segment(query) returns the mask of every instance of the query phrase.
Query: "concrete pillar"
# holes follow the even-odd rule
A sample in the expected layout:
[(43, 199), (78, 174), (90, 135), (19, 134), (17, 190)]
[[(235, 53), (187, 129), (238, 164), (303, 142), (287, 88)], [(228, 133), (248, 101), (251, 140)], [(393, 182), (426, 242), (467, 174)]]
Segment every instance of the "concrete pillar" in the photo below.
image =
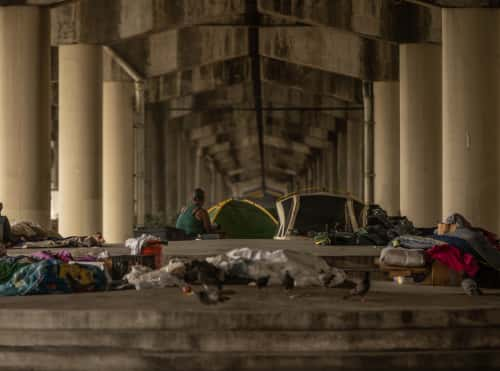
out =
[(185, 161), (186, 171), (185, 175), (186, 177), (185, 202), (191, 202), (191, 198), (193, 191), (196, 187), (195, 178), (195, 168), (196, 158), (197, 154), (195, 149), (191, 145), (188, 138), (185, 135), (183, 138), (184, 143), (184, 147), (186, 162)]
[(103, 83), (103, 211), (103, 235), (107, 242), (114, 243), (121, 243), (133, 236), (134, 208), (134, 127), (134, 112), (133, 108), (134, 90), (134, 82), (108, 81)]
[(222, 174), (220, 172), (216, 172), (215, 175), (215, 202), (217, 203), (227, 198), (228, 196), (224, 178)]
[(164, 163), (165, 169), (164, 168), (165, 178), (165, 196), (166, 206), (165, 204), (166, 220), (167, 224), (171, 225), (175, 224), (176, 219), (180, 206), (178, 204), (177, 193), (177, 170), (178, 172), (177, 150), (176, 146), (177, 140), (177, 127), (167, 121), (164, 125), (164, 141), (165, 145), (164, 152), (165, 159)]
[(375, 125), (374, 129), (375, 151), (375, 203), (382, 207), (391, 215), (400, 215), (400, 122), (399, 99), (399, 82), (374, 82), (374, 107)]
[(499, 108), (500, 94), (500, 10), (492, 9), (443, 9), (443, 211), (444, 217), (456, 211), (461, 213), (474, 224), (496, 232), (500, 232), (500, 152), (499, 148), (500, 132), (500, 112)]
[(209, 166), (208, 166), (206, 158), (203, 157), (200, 169), (200, 182), (198, 186), (202, 188), (205, 192), (205, 195), (207, 204), (210, 204), (212, 200), (211, 199), (211, 179)]
[(314, 184), (313, 183), (313, 168), (312, 164), (310, 164), (307, 170), (307, 174), (306, 175), (307, 181), (306, 188), (310, 189), (313, 188)]
[(328, 182), (328, 190), (333, 193), (337, 192), (338, 183), (337, 174), (338, 176), (337, 169), (337, 146), (336, 141), (331, 141), (330, 146), (327, 152), (328, 153), (327, 160)]
[(213, 162), (213, 160), (211, 160), (208, 165), (209, 177), (210, 181), (209, 186), (210, 184), (209, 190), (210, 188), (209, 194), (210, 192), (210, 205), (212, 205), (215, 203), (216, 195), (216, 173), (215, 166)]
[(180, 127), (177, 132), (177, 143), (176, 148), (177, 156), (177, 207), (179, 212), (182, 207), (186, 206), (186, 200), (187, 196), (186, 189), (186, 179), (187, 167), (188, 167), (185, 147), (183, 133)]
[(59, 47), (59, 129), (60, 151), (60, 211), (59, 230), (62, 235), (84, 235), (98, 232), (102, 230), (102, 128), (102, 49), (99, 45), (65, 45)]
[(318, 155), (315, 160), (314, 163), (314, 186), (318, 191), (322, 186), (322, 176), (321, 155)]
[(337, 184), (336, 191), (342, 194), (347, 193), (347, 132), (346, 128), (338, 130), (336, 137), (337, 157)]
[(320, 168), (320, 186), (322, 190), (326, 190), (328, 187), (327, 183), (328, 179), (328, 169), (327, 162), (328, 162), (327, 158), (328, 154), (327, 150), (322, 150), (318, 160), (319, 160)]
[(441, 64), (441, 46), (427, 44), (406, 44), (400, 46), (400, 155), (400, 205), (402, 214), (408, 216), (417, 227), (434, 226), (441, 218), (442, 203), (441, 144), (442, 131)]
[(48, 227), (50, 223), (50, 92), (49, 88), (50, 70), (50, 31), (48, 16), (48, 11), (35, 7), (19, 7), (0, 7), (0, 131), (0, 199), (5, 205), (5, 213), (13, 220), (28, 220)]
[(151, 125), (152, 135), (150, 144), (152, 160), (149, 166), (151, 166), (152, 202), (152, 215), (158, 218), (165, 218), (165, 207), (166, 203), (165, 198), (165, 153), (164, 130), (164, 119), (160, 107), (153, 105), (149, 107), (152, 111), (148, 118), (152, 120)]
[(347, 124), (347, 189), (350, 194), (359, 199), (363, 200), (363, 122), (361, 121), (350, 120)]
[(145, 109), (144, 126), (144, 205), (145, 219), (151, 216), (153, 212), (152, 203), (152, 171), (153, 153), (153, 149), (151, 143), (154, 143), (153, 134), (154, 134), (153, 127), (152, 111), (150, 109), (150, 105), (146, 105)]

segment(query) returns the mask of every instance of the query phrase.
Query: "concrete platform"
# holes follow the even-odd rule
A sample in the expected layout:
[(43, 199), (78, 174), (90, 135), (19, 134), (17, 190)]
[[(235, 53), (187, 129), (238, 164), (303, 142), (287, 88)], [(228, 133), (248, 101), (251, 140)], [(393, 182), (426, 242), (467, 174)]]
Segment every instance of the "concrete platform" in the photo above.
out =
[(300, 289), (287, 293), (277, 286), (261, 290), (244, 286), (226, 287), (231, 300), (216, 306), (202, 305), (195, 296), (185, 296), (178, 288), (65, 295), (0, 298), (0, 369), (37, 370), (272, 370), (408, 369), (494, 369), (500, 366), (500, 290), (487, 290), (483, 297), (468, 297), (458, 288), (399, 286), (393, 283), (376, 282), (365, 304), (356, 299), (344, 300), (345, 289)]
[[(259, 249), (271, 251), (279, 249), (284, 249), (296, 251), (307, 252), (317, 256), (332, 257), (378, 257), (383, 247), (377, 246), (317, 246), (310, 240), (305, 239), (297, 240), (284, 241), (265, 239), (223, 239), (219, 240), (172, 241), (164, 248), (164, 256), (204, 257), (222, 254), (234, 249), (246, 247), (254, 249)], [(102, 247), (90, 248), (72, 248), (68, 249), (76, 256), (88, 254), (88, 252), (97, 253), (106, 249), (112, 255), (120, 255), (131, 253), (123, 244), (114, 244)], [(48, 250), (46, 249), (9, 249), (7, 254), (13, 256), (30, 254), (39, 251)], [(55, 251), (64, 250), (64, 248), (50, 248), (51, 251)]]

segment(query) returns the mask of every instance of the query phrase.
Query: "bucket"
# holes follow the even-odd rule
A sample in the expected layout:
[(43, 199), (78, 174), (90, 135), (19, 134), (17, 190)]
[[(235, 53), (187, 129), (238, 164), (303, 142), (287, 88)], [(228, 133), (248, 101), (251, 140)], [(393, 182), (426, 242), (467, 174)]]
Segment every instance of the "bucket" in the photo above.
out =
[(158, 243), (155, 243), (155, 244), (144, 246), (141, 251), (141, 255), (146, 256), (154, 256), (155, 266), (156, 269), (160, 269), (162, 266), (162, 244)]

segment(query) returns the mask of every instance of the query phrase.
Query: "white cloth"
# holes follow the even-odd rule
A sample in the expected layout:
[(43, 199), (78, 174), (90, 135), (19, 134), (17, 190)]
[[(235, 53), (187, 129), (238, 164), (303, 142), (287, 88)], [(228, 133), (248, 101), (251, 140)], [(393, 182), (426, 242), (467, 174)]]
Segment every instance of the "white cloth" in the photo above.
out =
[(152, 271), (151, 268), (143, 266), (137, 265), (132, 267), (131, 272), (124, 276), (124, 279), (128, 281), (130, 284), (134, 285), (137, 290), (154, 288), (177, 287), (181, 286), (185, 283), (175, 276), (171, 274), (166, 271), (165, 267), (161, 269)]
[(278, 250), (272, 251), (258, 250), (254, 250), (247, 248), (241, 248), (230, 251), (226, 254), (208, 258), (206, 260), (217, 267), (230, 275), (256, 280), (263, 277), (269, 276), (269, 285), (280, 285), (287, 270), (295, 281), (296, 287), (319, 286), (324, 286), (326, 276), (328, 286), (333, 287), (342, 284), (345, 280), (346, 276), (344, 271), (331, 267), (322, 259), (311, 254), (287, 250)]
[(424, 250), (420, 249), (413, 249), (386, 247), (381, 251), (380, 258), (380, 262), (385, 265), (389, 266), (404, 267), (424, 267), (426, 264)]
[(146, 242), (151, 241), (160, 241), (161, 239), (155, 236), (146, 234), (142, 234), (140, 237), (127, 239), (125, 242), (125, 246), (130, 249), (131, 253), (131, 255), (140, 255), (143, 246)]

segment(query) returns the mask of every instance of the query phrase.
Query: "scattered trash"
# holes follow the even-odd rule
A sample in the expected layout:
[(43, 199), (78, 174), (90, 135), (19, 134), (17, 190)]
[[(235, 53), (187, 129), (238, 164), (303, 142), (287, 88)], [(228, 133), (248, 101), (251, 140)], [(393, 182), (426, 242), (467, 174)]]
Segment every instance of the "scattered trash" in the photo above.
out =
[[(287, 271), (290, 276), (294, 279), (296, 287), (321, 286), (328, 284), (328, 287), (334, 287), (343, 283), (346, 277), (345, 272), (339, 269), (331, 267), (321, 258), (308, 253), (285, 250), (266, 251), (262, 250), (254, 250), (246, 248), (232, 250), (225, 254), (213, 257), (207, 258), (206, 261), (225, 272), (228, 279), (246, 279), (250, 281), (256, 281), (264, 277), (269, 277), (267, 285), (281, 285)], [(325, 275), (328, 275), (329, 279), (325, 282)]]
[(125, 275), (124, 279), (134, 286), (138, 290), (155, 288), (176, 287), (183, 287), (186, 283), (177, 277), (167, 272), (166, 269), (153, 270), (147, 267), (137, 265), (132, 267), (131, 272)]
[(345, 296), (343, 300), (346, 300), (352, 297), (359, 296), (363, 302), (365, 301), (365, 297), (368, 292), (369, 292), (371, 285), (371, 283), (370, 272), (365, 272), (363, 277), (362, 280), (356, 281), (352, 281), (350, 282), (354, 283), (354, 287), (350, 290), (349, 295)]
[(143, 247), (148, 245), (146, 244), (148, 244), (154, 243), (153, 244), (161, 243), (161, 239), (155, 236), (146, 234), (142, 234), (140, 237), (127, 239), (125, 242), (125, 247), (129, 248), (130, 250), (131, 255), (140, 255), (141, 252)]

